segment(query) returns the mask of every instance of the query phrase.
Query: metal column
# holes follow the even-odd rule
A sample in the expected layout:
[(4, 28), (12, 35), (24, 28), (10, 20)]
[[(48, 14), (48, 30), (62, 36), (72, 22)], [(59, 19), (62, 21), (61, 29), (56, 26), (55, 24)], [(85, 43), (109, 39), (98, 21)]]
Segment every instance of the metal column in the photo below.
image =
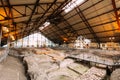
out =
[(0, 23), (0, 47), (1, 47), (2, 35), (2, 25)]

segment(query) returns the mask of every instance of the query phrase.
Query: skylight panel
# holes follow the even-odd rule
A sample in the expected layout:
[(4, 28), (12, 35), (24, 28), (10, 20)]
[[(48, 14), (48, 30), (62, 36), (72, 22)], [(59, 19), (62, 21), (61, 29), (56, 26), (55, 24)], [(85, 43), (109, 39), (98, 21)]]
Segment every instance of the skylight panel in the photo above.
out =
[(85, 0), (73, 0), (67, 4), (63, 9), (65, 12), (66, 13), (67, 13), (72, 10), (76, 7), (83, 3)]
[(46, 22), (38, 29), (42, 30), (46, 27), (50, 25), (50, 22)]

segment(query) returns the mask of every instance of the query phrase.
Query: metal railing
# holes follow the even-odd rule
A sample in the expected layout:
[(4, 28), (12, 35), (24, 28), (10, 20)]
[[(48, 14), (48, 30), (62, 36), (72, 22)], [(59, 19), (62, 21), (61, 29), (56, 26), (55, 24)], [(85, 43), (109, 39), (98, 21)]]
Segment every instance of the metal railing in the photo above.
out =
[(80, 54), (76, 55), (72, 54), (68, 56), (71, 57), (81, 60), (83, 60), (93, 62), (101, 64), (113, 66), (114, 65), (120, 65), (120, 59), (116, 58), (109, 58), (101, 57), (93, 54), (87, 53), (89, 54), (85, 53)]

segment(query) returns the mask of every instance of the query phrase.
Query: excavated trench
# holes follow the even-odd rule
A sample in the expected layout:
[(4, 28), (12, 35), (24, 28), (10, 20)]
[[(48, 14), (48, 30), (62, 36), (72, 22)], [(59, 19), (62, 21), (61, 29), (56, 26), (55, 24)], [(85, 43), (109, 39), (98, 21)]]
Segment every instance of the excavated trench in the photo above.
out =
[[(23, 62), (23, 67), (24, 65), (25, 71), (25, 73), (27, 80), (31, 80), (31, 79), (27, 71), (28, 70), (28, 66), (26, 62)], [(22, 57), (22, 62), (23, 60), (23, 59)]]
[(28, 71), (28, 67), (27, 63), (23, 60), (24, 58), (25, 57), (21, 57), (17, 56), (18, 57), (14, 56), (15, 57), (19, 59), (24, 68), (25, 75), (27, 79), (27, 80), (31, 80), (31, 79), (27, 71)]
[(26, 70), (23, 64), (20, 60), (21, 59), (11, 56), (7, 56), (6, 59), (3, 60), (0, 64), (0, 80), (28, 80), (25, 74), (26, 74), (25, 71)]
[[(61, 55), (55, 54), (57, 53), (53, 51), (54, 54), (45, 54), (47, 53), (42, 51), (42, 54), (37, 54), (33, 53), (31, 49), (27, 51), (20, 49), (22, 50), (14, 50), (10, 51), (10, 52), (6, 59), (3, 60), (0, 64), (0, 80), (72, 80), (83, 80), (87, 78), (84, 77), (87, 75), (91, 76), (94, 75), (93, 77), (100, 78), (102, 78), (97, 80), (101, 80), (103, 78), (104, 78), (103, 80), (110, 80), (106, 78), (105, 79), (107, 73), (105, 69), (101, 69), (93, 67), (86, 66), (87, 64), (81, 64), (82, 60), (79, 64), (76, 59), (71, 59), (68, 57), (61, 58)], [(90, 73), (95, 71), (98, 70), (98, 72), (101, 72), (101, 74), (100, 74), (96, 72), (93, 74)], [(98, 75), (102, 77), (98, 77), (96, 75)], [(58, 63), (59, 61), (59, 65)], [(54, 61), (55, 60), (57, 61)]]

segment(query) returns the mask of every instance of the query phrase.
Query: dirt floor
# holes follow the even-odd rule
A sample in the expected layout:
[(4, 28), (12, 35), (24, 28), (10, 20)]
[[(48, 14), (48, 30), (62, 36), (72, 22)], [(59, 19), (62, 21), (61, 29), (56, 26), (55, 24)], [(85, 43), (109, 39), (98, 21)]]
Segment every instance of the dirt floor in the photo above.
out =
[(19, 59), (14, 57), (8, 56), (5, 60), (0, 63), (0, 80), (27, 80), (27, 79), (25, 75), (25, 71), (23, 66)]

